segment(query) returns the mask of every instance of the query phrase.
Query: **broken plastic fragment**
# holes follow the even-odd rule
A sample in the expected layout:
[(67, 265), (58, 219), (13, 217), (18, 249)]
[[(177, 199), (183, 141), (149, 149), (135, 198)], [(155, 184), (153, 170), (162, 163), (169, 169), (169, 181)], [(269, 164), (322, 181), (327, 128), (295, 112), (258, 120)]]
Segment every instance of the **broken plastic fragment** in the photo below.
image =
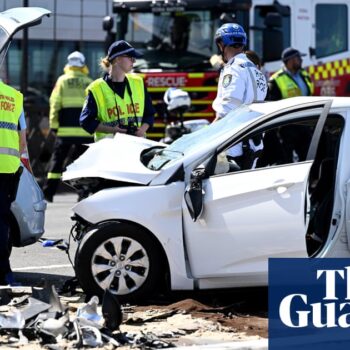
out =
[(97, 310), (98, 302), (99, 304), (99, 299), (97, 296), (93, 296), (88, 303), (78, 308), (77, 313), (77, 317), (80, 318), (84, 318), (91, 321), (98, 323), (102, 322), (102, 316), (98, 314)]
[(21, 329), (23, 328), (25, 324), (25, 320), (21, 312), (17, 310), (16, 310), (11, 314), (7, 315), (3, 314), (0, 314), (0, 328), (9, 329)]

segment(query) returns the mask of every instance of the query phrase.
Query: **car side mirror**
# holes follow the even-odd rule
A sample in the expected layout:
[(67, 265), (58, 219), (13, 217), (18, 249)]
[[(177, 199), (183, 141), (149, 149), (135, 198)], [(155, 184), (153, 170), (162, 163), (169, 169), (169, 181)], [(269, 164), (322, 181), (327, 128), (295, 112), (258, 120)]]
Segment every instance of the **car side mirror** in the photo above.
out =
[(203, 177), (204, 179), (206, 175), (206, 171), (203, 167), (199, 169), (195, 169), (191, 174), (191, 178), (189, 183), (186, 188), (184, 196), (185, 201), (191, 217), (194, 222), (200, 217), (203, 211), (203, 194), (202, 183)]

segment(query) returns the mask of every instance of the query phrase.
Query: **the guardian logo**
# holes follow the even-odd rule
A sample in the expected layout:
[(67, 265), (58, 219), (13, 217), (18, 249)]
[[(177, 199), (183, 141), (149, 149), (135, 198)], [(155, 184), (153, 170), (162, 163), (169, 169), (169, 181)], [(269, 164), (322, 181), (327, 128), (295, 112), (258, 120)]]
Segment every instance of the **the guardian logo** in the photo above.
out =
[(324, 349), (341, 350), (349, 348), (350, 344), (350, 259), (269, 259), (269, 349), (301, 349), (316, 350)]

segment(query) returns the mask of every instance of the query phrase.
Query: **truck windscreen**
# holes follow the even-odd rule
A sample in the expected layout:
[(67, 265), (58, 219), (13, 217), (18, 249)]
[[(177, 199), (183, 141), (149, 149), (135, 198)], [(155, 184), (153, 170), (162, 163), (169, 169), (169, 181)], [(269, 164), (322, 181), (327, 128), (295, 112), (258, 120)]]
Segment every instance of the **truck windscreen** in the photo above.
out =
[(194, 69), (207, 65), (206, 69), (210, 69), (209, 59), (217, 50), (213, 40), (214, 32), (218, 26), (219, 18), (213, 18), (212, 12), (208, 11), (188, 11), (184, 12), (164, 12), (158, 13), (146, 12), (133, 12), (119, 13), (117, 23), (124, 23), (123, 29), (117, 31), (118, 39), (123, 39), (129, 42), (140, 51), (143, 53), (144, 57), (138, 60), (134, 65), (134, 69), (139, 71), (152, 69), (161, 71), (165, 70)]

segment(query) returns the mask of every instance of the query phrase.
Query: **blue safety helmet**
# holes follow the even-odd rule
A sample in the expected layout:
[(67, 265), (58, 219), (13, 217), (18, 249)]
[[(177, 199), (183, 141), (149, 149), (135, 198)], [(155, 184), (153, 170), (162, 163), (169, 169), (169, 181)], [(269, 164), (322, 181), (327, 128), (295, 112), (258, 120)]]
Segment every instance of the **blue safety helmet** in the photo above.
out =
[(219, 43), (217, 42), (222, 42), (224, 46), (226, 46), (241, 45), (246, 46), (247, 42), (247, 36), (242, 26), (238, 24), (234, 23), (226, 23), (221, 26), (216, 32), (215, 37), (215, 41), (217, 45)]

